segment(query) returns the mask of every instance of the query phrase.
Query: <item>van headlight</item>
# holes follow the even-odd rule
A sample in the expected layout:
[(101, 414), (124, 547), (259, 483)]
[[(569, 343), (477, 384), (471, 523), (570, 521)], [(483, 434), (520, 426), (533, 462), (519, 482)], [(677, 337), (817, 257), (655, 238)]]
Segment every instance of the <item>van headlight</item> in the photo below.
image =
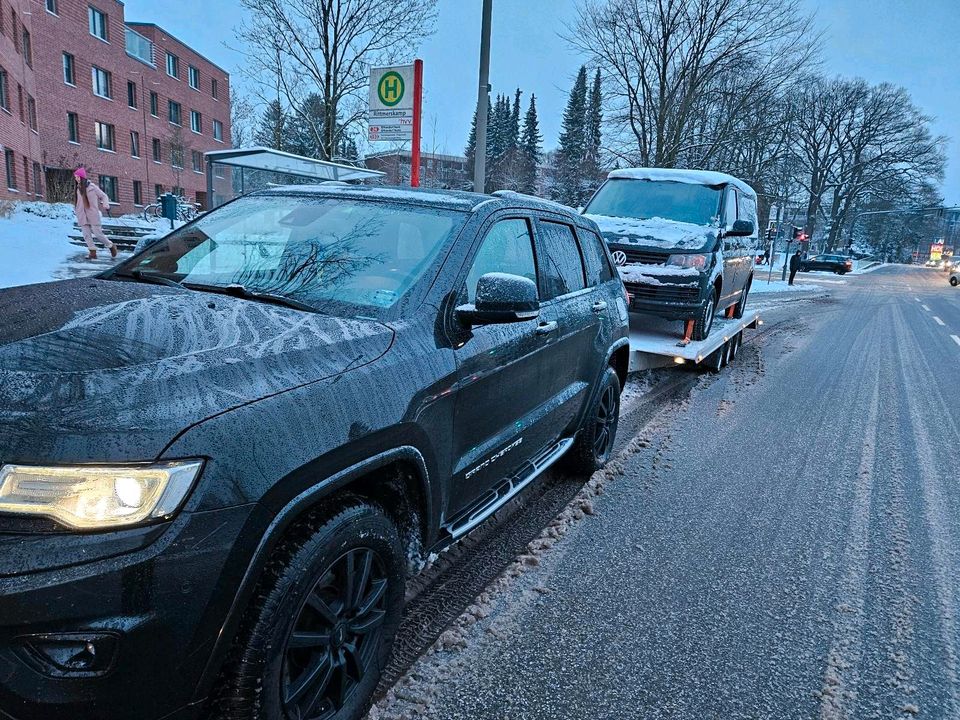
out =
[(669, 256), (667, 261), (667, 265), (676, 266), (687, 268), (694, 268), (701, 270), (707, 267), (709, 260), (709, 256), (704, 254), (674, 254)]
[(0, 512), (48, 517), (70, 528), (81, 530), (117, 528), (172, 517), (181, 506), (204, 464), (200, 459), (144, 465), (38, 467), (21, 465), (4, 465), (0, 470)]

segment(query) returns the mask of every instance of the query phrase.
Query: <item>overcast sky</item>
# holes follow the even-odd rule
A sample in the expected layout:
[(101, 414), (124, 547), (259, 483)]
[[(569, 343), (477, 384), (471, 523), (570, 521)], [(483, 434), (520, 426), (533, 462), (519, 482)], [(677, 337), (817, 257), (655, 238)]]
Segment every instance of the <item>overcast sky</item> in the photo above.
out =
[[(923, 110), (936, 119), (935, 130), (951, 138), (945, 192), (947, 203), (960, 205), (960, 67), (957, 34), (960, 23), (960, 2), (953, 0), (805, 0), (824, 34), (823, 51), (825, 73), (862, 77), (872, 82), (888, 81), (905, 86)], [(542, 132), (548, 149), (556, 144), (562, 112), (573, 77), (583, 60), (560, 36), (575, 14), (576, 0), (495, 0), (490, 73), (494, 94), (524, 89), (524, 107), (530, 92), (536, 93)], [(481, 0), (439, 0), (439, 20), (435, 35), (424, 44), (419, 55), (425, 62), (424, 137), (424, 151), (462, 153), (476, 97)], [(127, 19), (157, 23), (234, 74), (243, 59), (223, 45), (232, 42), (239, 4), (232, 0), (163, 0), (125, 0)]]

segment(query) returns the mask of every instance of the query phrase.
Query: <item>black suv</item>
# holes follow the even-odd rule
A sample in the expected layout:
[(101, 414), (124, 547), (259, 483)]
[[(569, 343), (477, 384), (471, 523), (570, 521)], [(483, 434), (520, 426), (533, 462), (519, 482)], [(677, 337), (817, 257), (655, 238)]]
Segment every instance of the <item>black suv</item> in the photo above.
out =
[(565, 208), (512, 193), (488, 195), (379, 188), (322, 186), (278, 189), (238, 199), (175, 232), (102, 276), (0, 291), (0, 718), (79, 718), (356, 718), (364, 713), (384, 666), (402, 611), (405, 579), (429, 556), (476, 527), (561, 456), (578, 473), (600, 468), (611, 452), (628, 362), (626, 297), (595, 224)]
[(841, 275), (845, 274), (853, 269), (852, 258), (848, 256), (829, 254), (823, 254), (801, 260), (799, 271), (826, 271)]

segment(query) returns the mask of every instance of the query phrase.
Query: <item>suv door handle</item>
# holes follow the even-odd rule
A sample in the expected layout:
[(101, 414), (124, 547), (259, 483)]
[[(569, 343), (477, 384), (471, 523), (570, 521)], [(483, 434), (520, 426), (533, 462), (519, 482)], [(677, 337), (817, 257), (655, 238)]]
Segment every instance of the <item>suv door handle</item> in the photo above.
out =
[(536, 330), (536, 334), (541, 335), (545, 335), (550, 333), (556, 330), (558, 326), (557, 321), (552, 321), (548, 322), (539, 324)]
[(606, 301), (598, 301), (593, 304), (592, 308), (593, 312), (599, 313), (607, 309), (608, 305)]

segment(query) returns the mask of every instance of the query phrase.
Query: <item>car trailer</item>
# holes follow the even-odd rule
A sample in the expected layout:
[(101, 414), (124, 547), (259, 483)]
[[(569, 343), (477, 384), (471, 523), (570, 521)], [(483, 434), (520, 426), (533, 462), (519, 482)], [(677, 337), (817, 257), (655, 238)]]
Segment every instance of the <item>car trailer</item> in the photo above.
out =
[(763, 322), (757, 311), (746, 311), (740, 319), (716, 317), (709, 335), (705, 340), (683, 343), (677, 331), (677, 322), (664, 320), (644, 315), (630, 313), (630, 368), (631, 372), (674, 365), (690, 364), (716, 373), (729, 362), (735, 359), (742, 343), (744, 329), (757, 329)]

